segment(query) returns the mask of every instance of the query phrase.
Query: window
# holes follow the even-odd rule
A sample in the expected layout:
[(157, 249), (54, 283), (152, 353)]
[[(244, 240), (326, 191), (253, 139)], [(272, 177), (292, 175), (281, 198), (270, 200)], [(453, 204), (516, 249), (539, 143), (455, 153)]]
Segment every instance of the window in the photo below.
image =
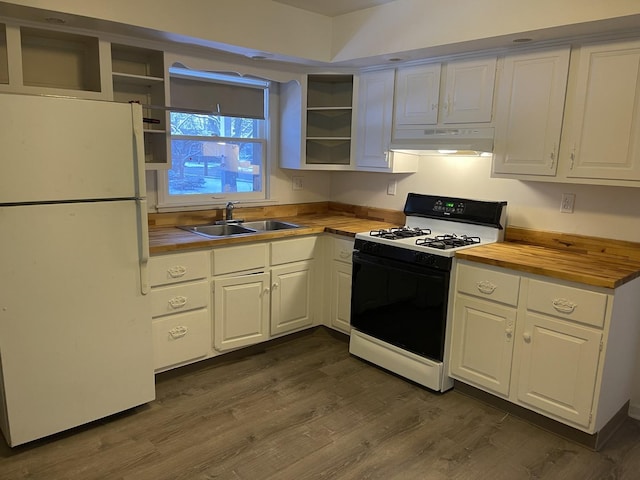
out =
[(266, 178), (268, 81), (194, 71), (183, 68), (171, 67), (170, 72), (170, 86), (171, 104), (170, 121), (171, 169), (159, 175), (159, 206), (187, 206), (207, 205), (234, 200), (256, 200), (266, 198)]

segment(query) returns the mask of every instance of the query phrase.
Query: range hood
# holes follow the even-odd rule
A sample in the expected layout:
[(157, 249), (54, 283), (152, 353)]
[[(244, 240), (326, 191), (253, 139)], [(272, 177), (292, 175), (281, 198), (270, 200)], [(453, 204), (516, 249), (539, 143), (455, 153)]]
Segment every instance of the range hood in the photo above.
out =
[(403, 151), (424, 154), (456, 154), (478, 155), (484, 152), (492, 152), (494, 141), (494, 127), (429, 127), (425, 128), (418, 128), (396, 129), (394, 137), (389, 150), (396, 151)]

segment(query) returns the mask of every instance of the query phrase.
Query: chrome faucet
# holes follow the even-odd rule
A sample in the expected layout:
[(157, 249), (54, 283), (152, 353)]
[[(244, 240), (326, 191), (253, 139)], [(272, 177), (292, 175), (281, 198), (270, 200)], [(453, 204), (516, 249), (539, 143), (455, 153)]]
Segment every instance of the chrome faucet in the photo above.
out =
[(234, 202), (229, 201), (226, 205), (225, 210), (225, 221), (229, 221), (233, 219), (233, 216)]

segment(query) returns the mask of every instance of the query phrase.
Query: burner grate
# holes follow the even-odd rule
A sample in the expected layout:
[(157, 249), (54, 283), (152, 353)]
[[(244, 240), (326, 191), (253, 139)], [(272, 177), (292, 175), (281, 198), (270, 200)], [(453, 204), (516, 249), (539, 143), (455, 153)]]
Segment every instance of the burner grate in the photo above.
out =
[(394, 240), (415, 237), (420, 236), (431, 235), (431, 229), (414, 228), (408, 227), (396, 227), (396, 228), (373, 230), (370, 232), (370, 236), (375, 237)]
[(479, 237), (463, 235), (459, 236), (455, 234), (446, 234), (444, 235), (440, 235), (430, 238), (417, 239), (415, 243), (419, 246), (423, 246), (429, 248), (434, 248), (443, 250), (465, 246), (479, 244), (481, 241)]

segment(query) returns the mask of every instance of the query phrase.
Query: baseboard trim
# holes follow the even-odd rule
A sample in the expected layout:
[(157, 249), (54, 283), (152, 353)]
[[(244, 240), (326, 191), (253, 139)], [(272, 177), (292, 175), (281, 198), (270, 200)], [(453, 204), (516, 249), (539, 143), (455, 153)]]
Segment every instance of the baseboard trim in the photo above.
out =
[(640, 420), (640, 404), (636, 403), (634, 403), (630, 405), (628, 415), (636, 420)]
[[(600, 431), (593, 434), (589, 434), (537, 413), (464, 383), (456, 380), (454, 384), (454, 389), (459, 392), (511, 414), (536, 426), (552, 433), (596, 451), (600, 450), (630, 414), (629, 402), (625, 403), (622, 407)], [(640, 406), (636, 406), (638, 415), (640, 413)]]

